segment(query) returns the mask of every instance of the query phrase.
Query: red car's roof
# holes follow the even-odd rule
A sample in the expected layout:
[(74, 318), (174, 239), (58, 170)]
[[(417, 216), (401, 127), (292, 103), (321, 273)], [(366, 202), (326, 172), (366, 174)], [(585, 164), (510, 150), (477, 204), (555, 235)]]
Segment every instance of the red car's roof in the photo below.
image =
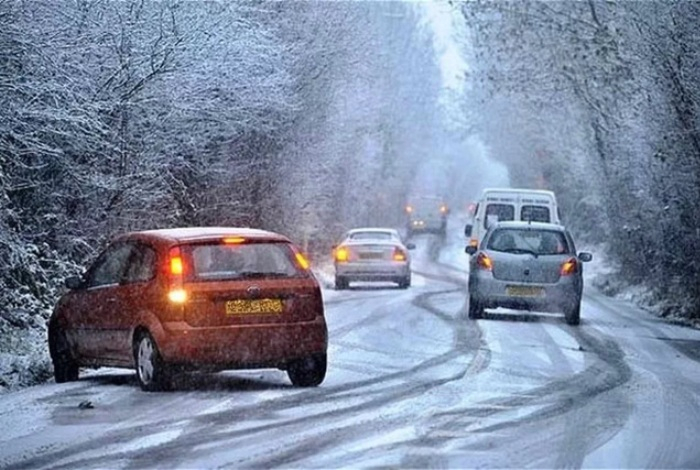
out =
[(166, 239), (179, 242), (198, 241), (223, 238), (226, 237), (242, 237), (248, 239), (261, 240), (280, 241), (291, 242), (288, 238), (282, 235), (268, 231), (256, 229), (235, 227), (185, 227), (179, 228), (160, 229), (126, 233), (116, 238), (118, 239), (131, 238), (156, 239)]

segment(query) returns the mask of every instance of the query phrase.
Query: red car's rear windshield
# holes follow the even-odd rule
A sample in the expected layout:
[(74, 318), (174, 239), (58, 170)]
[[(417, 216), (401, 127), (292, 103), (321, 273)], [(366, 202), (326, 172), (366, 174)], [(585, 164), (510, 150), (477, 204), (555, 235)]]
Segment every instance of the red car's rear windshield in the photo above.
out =
[(187, 276), (190, 281), (206, 281), (253, 278), (282, 278), (297, 277), (306, 275), (303, 269), (299, 268), (295, 260), (295, 254), (291, 246), (287, 243), (272, 242), (268, 243), (252, 243), (230, 244), (214, 242), (193, 244), (180, 247), (191, 266)]

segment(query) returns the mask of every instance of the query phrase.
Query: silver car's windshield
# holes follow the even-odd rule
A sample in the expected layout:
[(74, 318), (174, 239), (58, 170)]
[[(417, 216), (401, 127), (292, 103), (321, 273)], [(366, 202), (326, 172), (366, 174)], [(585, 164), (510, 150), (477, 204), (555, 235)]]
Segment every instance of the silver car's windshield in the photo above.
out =
[(564, 233), (557, 231), (550, 230), (518, 229), (505, 228), (495, 230), (493, 234), (488, 238), (486, 248), (495, 251), (515, 253), (531, 253), (535, 255), (549, 255), (564, 254), (569, 252), (569, 247)]

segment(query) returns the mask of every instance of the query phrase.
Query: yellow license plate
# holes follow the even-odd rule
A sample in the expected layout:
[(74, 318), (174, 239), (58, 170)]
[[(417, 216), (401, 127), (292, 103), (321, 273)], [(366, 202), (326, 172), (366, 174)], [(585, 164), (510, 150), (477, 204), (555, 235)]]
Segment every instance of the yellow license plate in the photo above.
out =
[(510, 296), (523, 297), (534, 297), (543, 296), (544, 292), (543, 288), (539, 287), (521, 286), (506, 286), (506, 294)]
[(281, 314), (283, 311), (283, 304), (281, 299), (247, 299), (231, 300), (226, 302), (226, 315), (254, 315), (277, 314)]

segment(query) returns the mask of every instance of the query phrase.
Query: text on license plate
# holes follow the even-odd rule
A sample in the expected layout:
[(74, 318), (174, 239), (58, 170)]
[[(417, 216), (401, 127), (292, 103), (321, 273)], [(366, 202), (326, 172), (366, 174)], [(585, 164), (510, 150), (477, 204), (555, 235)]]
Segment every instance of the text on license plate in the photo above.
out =
[(265, 299), (240, 299), (227, 301), (225, 306), (227, 315), (250, 315), (273, 314), (281, 314), (283, 310), (283, 304), (281, 299), (263, 298)]
[(532, 297), (543, 296), (544, 292), (543, 288), (539, 287), (521, 286), (506, 286), (506, 294), (510, 296), (527, 297)]

